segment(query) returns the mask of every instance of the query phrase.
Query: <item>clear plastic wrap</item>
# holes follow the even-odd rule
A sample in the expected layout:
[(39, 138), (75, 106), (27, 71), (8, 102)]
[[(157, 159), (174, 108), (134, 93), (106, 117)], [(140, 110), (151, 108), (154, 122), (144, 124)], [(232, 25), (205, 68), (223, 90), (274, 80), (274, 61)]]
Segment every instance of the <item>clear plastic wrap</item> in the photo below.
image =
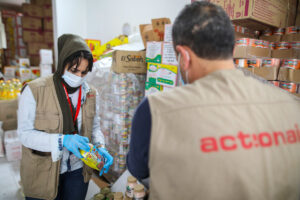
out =
[(95, 64), (94, 69), (90, 76), (88, 78), (88, 83), (96, 87), (100, 97), (100, 122), (101, 130), (105, 137), (106, 147), (110, 153), (114, 158), (114, 163), (110, 170), (109, 175), (113, 181), (119, 177), (126, 168), (126, 155), (129, 149), (131, 126), (132, 119), (136, 108), (144, 96), (146, 75), (144, 74), (122, 73), (118, 74), (110, 71), (111, 62), (111, 58), (105, 58), (106, 60), (102, 59)]

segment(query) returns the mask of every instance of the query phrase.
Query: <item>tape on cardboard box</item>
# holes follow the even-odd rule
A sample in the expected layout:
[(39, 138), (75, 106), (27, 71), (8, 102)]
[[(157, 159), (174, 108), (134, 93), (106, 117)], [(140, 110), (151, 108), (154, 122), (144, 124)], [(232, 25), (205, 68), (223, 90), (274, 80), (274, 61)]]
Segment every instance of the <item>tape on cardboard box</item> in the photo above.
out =
[(272, 67), (262, 67), (260, 68), (254, 68), (254, 74), (256, 74), (256, 75), (261, 77), (267, 80), (277, 80), (279, 69), (280, 68)]
[(300, 83), (300, 70), (296, 70), (287, 68), (280, 68), (278, 76), (278, 80), (282, 81), (286, 81)]
[(260, 57), (258, 58), (270, 57), (271, 53), (271, 50), (268, 48), (261, 48), (249, 46), (243, 47), (245, 46), (236, 46), (234, 49), (234, 58), (249, 58)]
[(285, 50), (272, 50), (272, 58), (276, 58), (289, 59), (300, 59), (300, 49), (287, 49)]

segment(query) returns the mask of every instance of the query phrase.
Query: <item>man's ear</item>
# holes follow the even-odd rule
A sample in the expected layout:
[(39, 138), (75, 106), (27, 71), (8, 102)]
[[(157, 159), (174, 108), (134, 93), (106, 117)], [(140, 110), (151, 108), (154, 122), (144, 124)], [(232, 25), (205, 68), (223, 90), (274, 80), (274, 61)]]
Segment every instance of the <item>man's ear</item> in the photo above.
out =
[(185, 71), (189, 68), (190, 64), (190, 57), (189, 53), (186, 48), (186, 47), (179, 45), (176, 46), (176, 50), (181, 56), (181, 61), (179, 61), (181, 65)]

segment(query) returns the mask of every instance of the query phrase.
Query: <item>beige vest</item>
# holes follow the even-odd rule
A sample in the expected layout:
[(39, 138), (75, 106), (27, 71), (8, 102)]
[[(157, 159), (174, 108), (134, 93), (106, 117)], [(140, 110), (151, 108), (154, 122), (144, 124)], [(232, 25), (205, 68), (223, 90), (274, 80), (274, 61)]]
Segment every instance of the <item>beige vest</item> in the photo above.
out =
[[(56, 162), (52, 162), (51, 154), (49, 153), (38, 152), (23, 146), (22, 152), (21, 169), (21, 180), (23, 187), (25, 196), (30, 197), (50, 200), (55, 198), (57, 196), (60, 170), (60, 161)], [(63, 116), (56, 93), (52, 75), (45, 78), (41, 78), (31, 82), (28, 84), (36, 101), (36, 111), (35, 124), (34, 122), (35, 129), (49, 133), (62, 133), (63, 129)], [(82, 124), (81, 135), (88, 137), (91, 142), (91, 138), (93, 127), (93, 121), (95, 113), (95, 90), (91, 90), (88, 94), (85, 102), (82, 106)], [(84, 165), (83, 169), (84, 181), (88, 182), (91, 177), (92, 169)]]
[(221, 70), (213, 73), (196, 81), (192, 84), (165, 92), (149, 96), (149, 100), (152, 117), (152, 123), (149, 166), (150, 170), (150, 199), (157, 200), (192, 200), (196, 199), (213, 200), (299, 200), (300, 183), (300, 102), (298, 98), (284, 91), (273, 86), (259, 82), (252, 77), (246, 76), (240, 70)]

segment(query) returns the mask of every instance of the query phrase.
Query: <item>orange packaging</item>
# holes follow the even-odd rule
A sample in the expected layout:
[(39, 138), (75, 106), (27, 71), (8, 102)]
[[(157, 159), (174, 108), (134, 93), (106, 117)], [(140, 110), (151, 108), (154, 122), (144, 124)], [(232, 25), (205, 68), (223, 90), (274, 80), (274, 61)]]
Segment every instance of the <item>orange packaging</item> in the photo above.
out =
[(300, 49), (300, 41), (297, 41), (289, 43), (291, 44), (291, 46), (290, 44), (291, 48), (296, 49)]
[(297, 70), (300, 69), (300, 60), (296, 59), (287, 59), (283, 60), (281, 67), (283, 67)]
[(278, 87), (280, 87), (280, 81), (268, 81), (271, 83), (275, 86)]
[(281, 82), (280, 84), (280, 88), (281, 88), (292, 93), (296, 93), (297, 89), (297, 84), (295, 83), (285, 82)]
[(262, 62), (262, 67), (279, 67), (280, 65), (280, 59), (274, 58), (270, 59), (263, 59)]
[(236, 68), (237, 67), (244, 68), (248, 68), (248, 60), (246, 59), (235, 59)]
[(290, 49), (290, 43), (288, 42), (278, 42), (276, 45), (276, 49), (282, 50), (289, 49)]
[(248, 59), (248, 67), (251, 68), (257, 68), (261, 67), (262, 61), (262, 59)]
[(270, 30), (265, 30), (263, 33), (264, 36), (272, 36), (273, 34), (274, 33)]
[(264, 48), (264, 41), (262, 40), (256, 40), (255, 42), (255, 46), (260, 48)]
[(275, 50), (276, 48), (276, 43), (275, 42), (271, 42), (269, 43), (269, 47), (271, 50)]
[(299, 29), (295, 26), (290, 26), (292, 27), (287, 27), (286, 30), (286, 34), (297, 34), (298, 30)]
[(249, 46), (256, 47), (256, 39), (249, 39)]
[(249, 44), (249, 38), (241, 38), (237, 40), (236, 41), (236, 46), (248, 46)]
[(274, 35), (284, 35), (285, 32), (285, 28), (280, 28), (274, 31)]

